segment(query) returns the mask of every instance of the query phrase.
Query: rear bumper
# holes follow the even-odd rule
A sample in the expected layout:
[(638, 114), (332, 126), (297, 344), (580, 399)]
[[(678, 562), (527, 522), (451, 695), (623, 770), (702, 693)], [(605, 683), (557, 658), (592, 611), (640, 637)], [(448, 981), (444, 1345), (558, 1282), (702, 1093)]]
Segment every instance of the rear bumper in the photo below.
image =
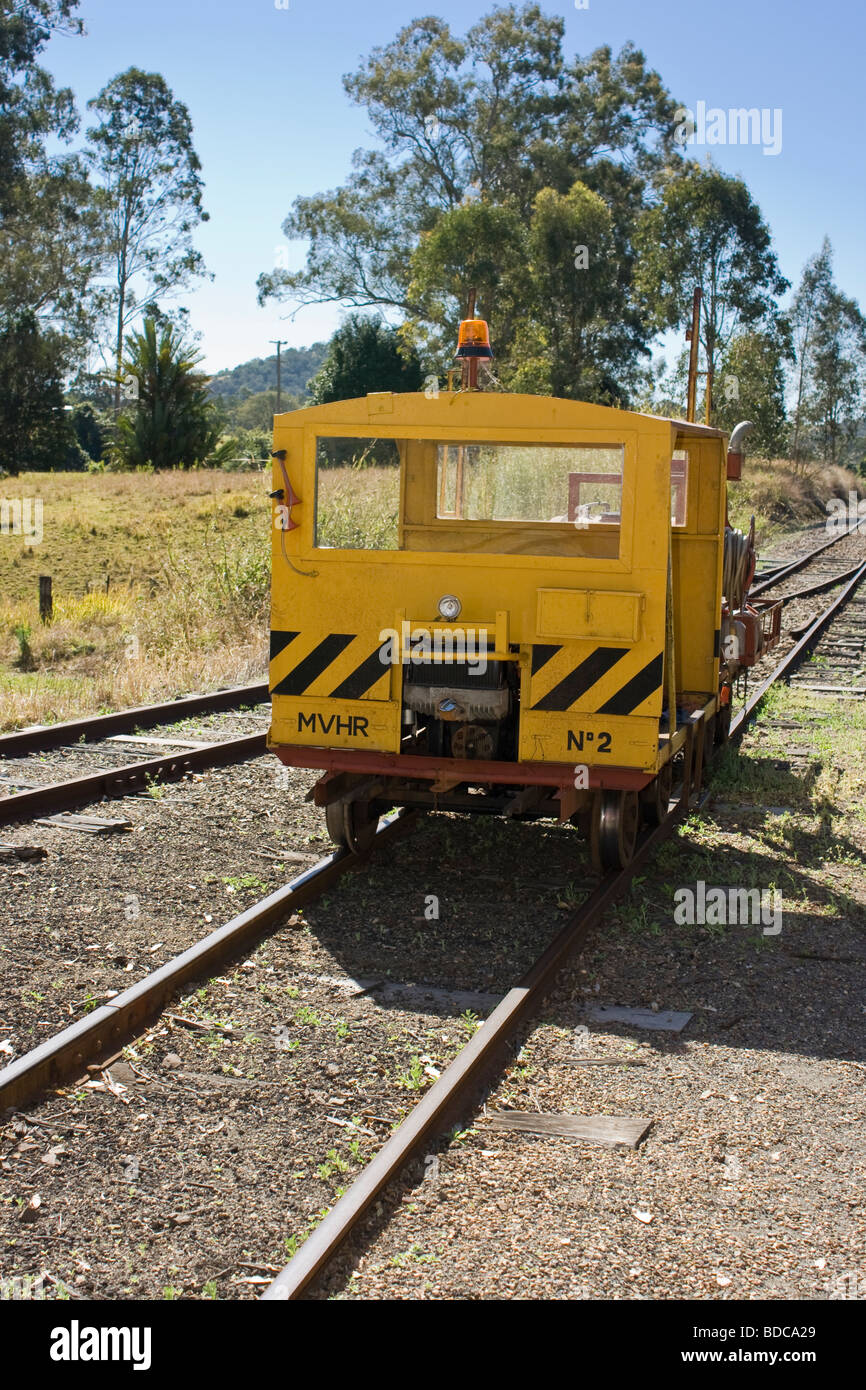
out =
[[(496, 784), (510, 786), (533, 786), (572, 791), (575, 785), (575, 764), (466, 760), (359, 750), (273, 744), (269, 742), (269, 748), (285, 765), (370, 776), (445, 783), (467, 782), (473, 785)], [(601, 765), (588, 766), (588, 784), (591, 789), (640, 790), (652, 780), (654, 773), (633, 768)]]

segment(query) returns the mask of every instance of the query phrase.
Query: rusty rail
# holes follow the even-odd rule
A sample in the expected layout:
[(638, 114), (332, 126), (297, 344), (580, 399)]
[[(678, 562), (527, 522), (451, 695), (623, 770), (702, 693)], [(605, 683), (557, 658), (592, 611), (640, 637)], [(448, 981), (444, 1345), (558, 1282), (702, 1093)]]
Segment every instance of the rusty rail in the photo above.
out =
[(200, 694), (195, 694), (166, 702), (131, 708), (94, 716), (89, 716), (39, 727), (0, 734), (0, 758), (15, 757), (75, 743), (81, 740), (96, 741), (111, 734), (128, 733), (140, 728), (151, 728), (163, 723), (175, 723), (193, 715), (235, 708), (246, 703), (261, 703), (268, 699), (268, 687), (265, 682)]
[(0, 825), (9, 824), (91, 802), (125, 795), (132, 791), (144, 788), (156, 781), (177, 780), (198, 769), (225, 766), (264, 754), (266, 750), (266, 736), (262, 733), (207, 744), (202, 747), (97, 772), (64, 781), (50, 783), (0, 798)]
[[(220, 927), (149, 975), (50, 1039), (10, 1063), (0, 1073), (0, 1113), (8, 1106), (19, 1108), (36, 1100), (45, 1090), (81, 1076), (86, 1066), (111, 1056), (145, 1029), (185, 984), (222, 970), (227, 963), (247, 952), (288, 915), (317, 898), (339, 878), (360, 863), (359, 857), (345, 850), (335, 851), (290, 882)], [(372, 852), (403, 833), (413, 816), (396, 813), (381, 820)]]
[[(261, 1301), (289, 1301), (302, 1297), (346, 1242), (376, 1197), (422, 1150), (431, 1137), (442, 1133), (450, 1122), (469, 1109), (476, 1094), (495, 1077), (512, 1036), (536, 1012), (561, 968), (582, 946), (607, 909), (623, 893), (635, 874), (690, 810), (692, 776), (700, 789), (701, 753), (694, 764), (695, 738), (691, 738), (685, 752), (685, 776), (681, 797), (662, 824), (644, 838), (628, 868), (607, 876), (569, 921), (517, 987), (512, 989), (441, 1076), (261, 1296)], [(762, 685), (732, 724), (732, 736), (740, 736), (770, 686), (789, 672), (801, 660), (815, 636), (823, 629), (866, 575), (865, 564)], [(699, 800), (699, 808), (708, 800), (708, 792)]]
[(803, 568), (818, 555), (835, 545), (848, 534), (847, 530), (840, 535), (834, 537), (809, 551), (806, 555), (782, 568), (771, 572), (770, 575), (751, 587), (749, 596), (754, 597), (766, 590), (774, 587), (789, 575), (797, 572)]

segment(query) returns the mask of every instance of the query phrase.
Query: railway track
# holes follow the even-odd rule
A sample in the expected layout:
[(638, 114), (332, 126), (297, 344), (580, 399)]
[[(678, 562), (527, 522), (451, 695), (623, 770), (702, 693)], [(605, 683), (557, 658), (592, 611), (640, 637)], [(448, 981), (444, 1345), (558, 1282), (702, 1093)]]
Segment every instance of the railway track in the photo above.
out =
[[(8, 825), (81, 807), (89, 803), (130, 795), (161, 783), (179, 780), (192, 772), (231, 765), (265, 753), (265, 731), (212, 741), (172, 738), (170, 731), (152, 739), (142, 738), (134, 761), (120, 761), (120, 749), (128, 753), (136, 729), (160, 729), (201, 714), (237, 709), (240, 705), (255, 705), (267, 700), (267, 685), (255, 684), (143, 707), (0, 735), (0, 825)], [(799, 605), (796, 616), (803, 632), (808, 624), (803, 621), (807, 601), (855, 576), (857, 565), (841, 571), (829, 552), (843, 540), (848, 541), (847, 551), (863, 550), (857, 537), (843, 536), (824, 542), (752, 587), (755, 595), (786, 585), (781, 597), (787, 605)], [(111, 765), (92, 767), (70, 778), (44, 780), (45, 765), (37, 756), (53, 750), (63, 755), (64, 761), (88, 759)], [(791, 576), (809, 566), (811, 583), (790, 589)], [(145, 750), (162, 744), (175, 745), (174, 750), (151, 757)]]
[(825, 568), (829, 565), (832, 571), (833, 557), (827, 553), (847, 538), (852, 533), (844, 532), (820, 543), (794, 559), (762, 571), (756, 576), (757, 580), (751, 587), (750, 592), (751, 596), (757, 596), (771, 588), (775, 588), (792, 575), (798, 573), (807, 566), (812, 566), (823, 557), (822, 564)]
[[(701, 768), (693, 769), (691, 748), (685, 754), (684, 780), (664, 823), (645, 837), (628, 868), (606, 877), (522, 980), (504, 999), (429, 1092), (263, 1294), (266, 1301), (288, 1301), (303, 1297), (350, 1238), (375, 1199), (420, 1154), (432, 1134), (445, 1130), (450, 1122), (464, 1115), (497, 1072), (510, 1042), (526, 1020), (537, 1013), (559, 971), (581, 948), (608, 908), (621, 897), (645, 863), (692, 808), (692, 777), (700, 788)], [(732, 722), (731, 739), (739, 738), (772, 684), (789, 677), (833, 619), (866, 579), (865, 562), (748, 700)], [(703, 805), (710, 795), (705, 792), (698, 805)]]
[(181, 721), (200, 714), (236, 709), (241, 706), (260, 703), (268, 699), (268, 687), (266, 681), (182, 697), (178, 699), (9, 732), (0, 735), (0, 759), (41, 752), (64, 745), (70, 745), (83, 741), (100, 741), (111, 735), (129, 734), (137, 730)]
[[(142, 791), (158, 783), (174, 781), (198, 770), (227, 766), (264, 753), (267, 710), (263, 711), (261, 732), (210, 741), (171, 734), (172, 726), (200, 716), (259, 706), (268, 699), (267, 685), (261, 683), (0, 735), (0, 825), (7, 825)], [(76, 776), (60, 778), (47, 776), (44, 755), (54, 753), (60, 769), (74, 763)], [(147, 729), (161, 731), (150, 736), (134, 732)], [(172, 750), (153, 756), (156, 749), (162, 747)]]
[[(29, 1105), (48, 1088), (57, 1086), (116, 1053), (147, 1026), (189, 981), (206, 978), (250, 950), (275, 926), (325, 892), (345, 873), (358, 865), (357, 857), (346, 851), (337, 851), (318, 862), (286, 885), (223, 925), (127, 990), (0, 1071), (0, 1111)], [(396, 815), (382, 819), (373, 851), (395, 837), (404, 827), (405, 816)]]
[[(516, 987), (508, 992), (481, 1027), (321, 1222), (262, 1295), (269, 1300), (296, 1299), (313, 1287), (378, 1196), (437, 1133), (471, 1109), (496, 1074), (521, 1028), (537, 1011), (562, 966), (576, 955), (611, 905), (626, 892), (639, 870), (694, 806), (694, 788), (702, 771), (694, 762), (696, 739), (688, 738), (679, 794), (663, 824), (645, 837), (627, 870), (607, 876), (581, 905)], [(347, 872), (362, 865), (356, 856), (342, 852), (328, 856), (304, 874), (236, 917), (125, 991), (0, 1071), (0, 1108), (24, 1109), (47, 1090), (102, 1066), (156, 1019), (184, 986), (209, 977), (248, 951), (292, 912), (320, 896)], [(808, 625), (776, 668), (757, 687), (732, 724), (732, 737), (739, 736), (774, 681), (790, 678), (846, 606), (859, 625), (866, 611), (850, 606), (859, 603), (866, 565), (862, 563), (833, 599)], [(381, 823), (374, 853), (403, 832), (412, 816), (396, 816)]]

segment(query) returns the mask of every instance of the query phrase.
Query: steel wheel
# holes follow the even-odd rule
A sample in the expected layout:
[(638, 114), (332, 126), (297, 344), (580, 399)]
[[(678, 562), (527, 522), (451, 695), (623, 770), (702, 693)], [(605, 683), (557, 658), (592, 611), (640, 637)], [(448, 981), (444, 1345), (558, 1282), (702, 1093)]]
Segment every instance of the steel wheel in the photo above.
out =
[(333, 843), (339, 847), (344, 847), (359, 855), (365, 853), (372, 847), (378, 823), (378, 816), (371, 803), (362, 801), (344, 802), (329, 803), (326, 808), (326, 826), (329, 837)]
[(673, 781), (672, 763), (668, 760), (659, 771), (653, 780), (639, 793), (640, 807), (644, 822), (651, 826), (658, 826), (666, 817), (671, 796)]
[(593, 803), (591, 837), (591, 852), (594, 866), (600, 871), (618, 870), (625, 867), (633, 857), (636, 842), (639, 818), (639, 804), (637, 791), (604, 791), (596, 795)]

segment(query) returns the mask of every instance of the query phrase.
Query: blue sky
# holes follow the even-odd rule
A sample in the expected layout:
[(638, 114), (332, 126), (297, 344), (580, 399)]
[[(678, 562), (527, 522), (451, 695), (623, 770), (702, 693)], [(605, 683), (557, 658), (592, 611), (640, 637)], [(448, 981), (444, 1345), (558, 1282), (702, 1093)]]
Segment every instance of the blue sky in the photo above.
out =
[[(214, 280), (186, 296), (194, 328), (201, 333), (206, 368), (213, 371), (274, 351), (268, 340), (279, 337), (298, 347), (328, 336), (341, 317), (336, 306), (307, 307), (291, 319), (286, 305), (256, 306), (256, 274), (276, 264), (283, 220), (294, 198), (338, 185), (347, 173), (353, 148), (372, 143), (365, 113), (348, 101), (340, 81), (374, 45), (386, 43), (405, 22), (425, 13), (440, 15), (460, 34), (493, 5), (472, 0), (380, 0), (362, 5), (345, 0), (276, 0), (82, 0), (87, 37), (53, 39), (43, 59), (61, 82), (74, 88), (81, 108), (112, 76), (132, 65), (160, 72), (191, 111), (211, 219), (196, 236)], [(862, 0), (655, 0), (588, 0), (588, 9), (563, 1), (542, 5), (546, 12), (565, 16), (567, 54), (586, 54), (604, 42), (617, 49), (629, 39), (641, 47), (677, 100), (687, 107), (756, 107), (782, 111), (782, 147), (777, 155), (764, 155), (761, 146), (716, 144), (711, 151), (720, 168), (744, 176), (773, 231), (783, 273), (796, 282), (804, 260), (830, 235), (839, 285), (866, 308), (866, 261), (862, 249), (866, 224), (866, 144), (864, 130), (866, 10)], [(302, 262), (303, 247), (292, 245), (290, 265)]]

